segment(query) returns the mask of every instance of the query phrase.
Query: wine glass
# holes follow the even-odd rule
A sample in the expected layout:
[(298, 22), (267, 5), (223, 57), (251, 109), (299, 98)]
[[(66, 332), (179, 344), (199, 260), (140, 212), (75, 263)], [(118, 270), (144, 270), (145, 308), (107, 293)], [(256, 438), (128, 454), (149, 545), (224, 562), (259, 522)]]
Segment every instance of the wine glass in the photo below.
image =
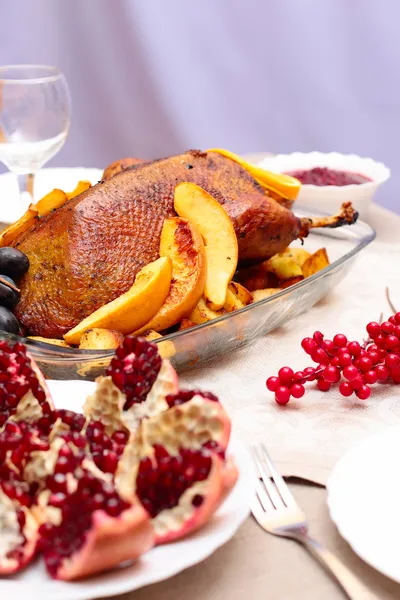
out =
[(61, 149), (67, 137), (70, 121), (70, 95), (65, 76), (55, 67), (38, 65), (12, 65), (0, 67), (0, 159), (18, 178), (22, 208), (24, 204), (24, 196), (29, 193), (29, 203), (33, 200), (34, 174)]

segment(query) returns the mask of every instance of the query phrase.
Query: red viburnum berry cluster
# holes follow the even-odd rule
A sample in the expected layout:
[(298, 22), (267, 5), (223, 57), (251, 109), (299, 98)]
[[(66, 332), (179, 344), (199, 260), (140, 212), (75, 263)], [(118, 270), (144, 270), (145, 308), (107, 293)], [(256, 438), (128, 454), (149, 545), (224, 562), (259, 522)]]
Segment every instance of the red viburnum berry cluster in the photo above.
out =
[(346, 336), (342, 334), (335, 335), (333, 340), (325, 339), (323, 334), (317, 330), (311, 337), (304, 338), (301, 343), (302, 348), (311, 358), (318, 367), (308, 367), (295, 373), (290, 367), (285, 366), (280, 369), (277, 376), (269, 377), (266, 382), (268, 390), (275, 393), (275, 399), (278, 404), (283, 405), (288, 403), (291, 397), (300, 398), (305, 394), (304, 383), (316, 381), (317, 388), (322, 391), (329, 391), (333, 385), (338, 384), (339, 390), (342, 396), (348, 397), (354, 394), (360, 400), (367, 400), (372, 392), (370, 386), (378, 382), (400, 383), (400, 311), (383, 323), (371, 322), (366, 327), (369, 338), (361, 344), (356, 341), (348, 341)]

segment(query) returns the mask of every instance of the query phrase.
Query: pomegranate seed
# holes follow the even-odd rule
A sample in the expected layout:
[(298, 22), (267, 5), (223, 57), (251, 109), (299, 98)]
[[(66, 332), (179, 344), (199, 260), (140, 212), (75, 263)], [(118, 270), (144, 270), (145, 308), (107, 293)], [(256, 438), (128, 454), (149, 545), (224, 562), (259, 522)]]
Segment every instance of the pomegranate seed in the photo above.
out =
[(112, 439), (118, 444), (123, 445), (121, 444), (126, 444), (129, 438), (129, 434), (127, 432), (119, 430), (112, 433)]
[(203, 504), (204, 500), (204, 496), (200, 495), (201, 494), (197, 494), (193, 497), (192, 501), (192, 505), (195, 507), (199, 507)]

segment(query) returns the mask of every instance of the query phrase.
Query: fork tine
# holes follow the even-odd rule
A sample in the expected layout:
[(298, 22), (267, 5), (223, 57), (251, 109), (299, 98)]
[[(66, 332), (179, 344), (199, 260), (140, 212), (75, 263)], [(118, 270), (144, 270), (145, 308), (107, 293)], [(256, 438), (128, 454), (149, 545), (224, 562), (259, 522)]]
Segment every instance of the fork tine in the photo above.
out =
[(297, 507), (297, 504), (287, 485), (285, 481), (275, 467), (268, 453), (264, 444), (261, 444), (263, 455), (274, 482), (278, 490), (283, 501), (287, 507)]
[(253, 515), (256, 520), (261, 524), (265, 514), (265, 512), (257, 496), (254, 496), (253, 500), (252, 500), (250, 508)]
[(262, 464), (258, 453), (256, 448), (252, 447), (253, 454), (254, 458), (257, 468), (265, 487), (273, 506), (277, 509), (282, 508), (283, 504), (282, 500), (271, 481), (269, 476), (266, 472)]
[(256, 499), (257, 497), (259, 502), (264, 512), (270, 512), (276, 509), (275, 508), (270, 497), (259, 479), (257, 479), (256, 486)]

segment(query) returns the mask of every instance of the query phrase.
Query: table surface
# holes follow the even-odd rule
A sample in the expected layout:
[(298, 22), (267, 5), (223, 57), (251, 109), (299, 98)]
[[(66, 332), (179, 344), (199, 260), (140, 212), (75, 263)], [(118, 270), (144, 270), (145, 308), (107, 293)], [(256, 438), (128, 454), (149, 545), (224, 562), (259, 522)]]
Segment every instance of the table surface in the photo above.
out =
[[(316, 600), (338, 600), (345, 597), (341, 591), (302, 547), (291, 541), (278, 538), (264, 533), (250, 517), (243, 525), (233, 539), (204, 562), (166, 581), (118, 597), (118, 600), (171, 600), (187, 598), (191, 600), (241, 600), (246, 597), (252, 600), (263, 600), (267, 598), (283, 600), (299, 599)], [(400, 586), (381, 575), (358, 558), (345, 541), (341, 538), (329, 517), (326, 501), (326, 488), (300, 483), (291, 483), (292, 491), (308, 517), (311, 535), (324, 544), (349, 566), (355, 574), (368, 585), (377, 600), (400, 598)], [(377, 230), (377, 240), (390, 244), (400, 243), (400, 217), (378, 206), (372, 206), (369, 222)]]

